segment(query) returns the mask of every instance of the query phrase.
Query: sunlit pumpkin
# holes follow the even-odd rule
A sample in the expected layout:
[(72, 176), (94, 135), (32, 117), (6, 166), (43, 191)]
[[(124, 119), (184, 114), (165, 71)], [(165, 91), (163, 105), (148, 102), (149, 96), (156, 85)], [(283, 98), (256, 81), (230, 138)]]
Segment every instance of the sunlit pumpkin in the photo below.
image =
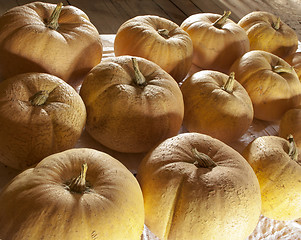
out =
[(175, 135), (179, 132), (183, 120), (184, 110), (184, 105), (181, 91), (177, 83), (169, 74), (156, 64), (144, 58), (127, 56), (120, 56), (105, 59), (99, 64), (93, 68), (84, 80), (80, 90), (80, 94), (87, 108), (87, 117), (86, 130), (93, 138), (103, 145), (116, 151), (133, 153), (146, 152), (154, 146), (167, 138)]
[(300, 150), (301, 152), (301, 105), (297, 107), (292, 109), (291, 109), (284, 113), (284, 114), (281, 118), (279, 125), (279, 136), (285, 138), (286, 138), (291, 134), (293, 135), (296, 145)]
[(113, 157), (100, 151), (86, 148), (68, 150), (51, 155), (44, 159), (34, 168), (29, 168), (15, 177), (2, 191), (0, 195), (0, 239), (11, 240), (36, 240), (40, 239), (49, 240), (90, 240), (94, 239), (127, 240), (140, 240), (144, 225), (144, 209), (142, 192), (136, 179), (128, 169)]
[(244, 240), (252, 233), (258, 222), (261, 210), (261, 199), (258, 181), (251, 167), (239, 153), (224, 143), (207, 135), (196, 133), (182, 133), (163, 142), (147, 154), (139, 166), (137, 177), (143, 193), (145, 210), (145, 224), (160, 240), (170, 240), (179, 239), (183, 240), (216, 239)]
[(0, 161), (6, 165), (18, 169), (22, 169), (27, 168), (51, 154), (74, 147), (82, 132), (86, 121), (86, 111), (85, 106), (80, 96), (71, 86), (61, 79), (52, 75), (44, 73), (23, 73), (0, 82)]
[(247, 92), (241, 84), (235, 80), (235, 74), (231, 73), (229, 76), (221, 72), (209, 70), (202, 70), (194, 74), (185, 80), (181, 86), (184, 102), (184, 115), (183, 124), (188, 131), (193, 132), (197, 132), (207, 134), (225, 142), (230, 142), (237, 139), (244, 134), (251, 124), (253, 119), (253, 108), (251, 100)]
[(295, 30), (282, 21), (279, 16), (277, 16), (269, 12), (261, 11), (255, 11), (245, 15), (239, 20), (238, 25), (242, 27), (246, 32), (248, 36), (250, 43), (250, 50), (262, 50), (270, 52), (274, 54), (283, 58), (293, 53), (297, 50), (298, 46), (298, 38)]
[(246, 32), (240, 26), (230, 19), (229, 20), (230, 11), (225, 11), (223, 15), (212, 13), (198, 13), (190, 16), (181, 23), (180, 27), (190, 35), (193, 43), (193, 63), (202, 69), (215, 70), (228, 73), (229, 68), (236, 59), (241, 56), (249, 50), (249, 41)]
[(298, 151), (295, 145), (293, 135), (288, 136), (288, 140), (277, 136), (263, 136), (257, 138), (247, 146), (243, 152), (243, 155), (252, 167), (258, 179), (260, 185), (262, 202), (262, 214), (267, 217), (277, 220), (293, 220), (301, 217), (301, 208), (300, 204), (301, 198), (301, 169), (300, 162), (298, 162)]
[(152, 15), (144, 15), (142, 16), (138, 16), (128, 20), (120, 26), (116, 34), (114, 45), (114, 50), (115, 56), (128, 55), (143, 57), (156, 63), (169, 73), (178, 82), (184, 79), (190, 69), (192, 61), (193, 47), (192, 42), (188, 34), (184, 31), (175, 23), (165, 18)]
[(99, 33), (86, 14), (79, 9), (73, 6), (62, 6), (62, 4), (57, 5), (43, 2), (34, 2), (15, 7), (9, 10), (0, 17), (0, 79), (4, 79), (20, 73), (33, 72), (46, 72), (57, 76), (66, 81), (82, 78), (89, 70), (101, 61), (102, 55), (102, 45)]
[(236, 80), (240, 82), (247, 91), (252, 101), (254, 110), (254, 117), (261, 120), (270, 121), (279, 121), (283, 114), (288, 110), (301, 104), (301, 84), (295, 71), (288, 63), (279, 57), (271, 53), (260, 50), (254, 50), (246, 53), (240, 58), (235, 61), (231, 68), (231, 72), (235, 72)]

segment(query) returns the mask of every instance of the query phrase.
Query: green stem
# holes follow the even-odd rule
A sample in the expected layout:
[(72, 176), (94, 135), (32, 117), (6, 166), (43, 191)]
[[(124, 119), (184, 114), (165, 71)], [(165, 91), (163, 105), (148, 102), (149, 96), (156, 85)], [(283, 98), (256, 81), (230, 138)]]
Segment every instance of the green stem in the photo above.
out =
[(289, 152), (288, 154), (289, 156), (292, 160), (297, 162), (298, 160), (298, 150), (296, 146), (296, 144), (292, 135), (291, 134), (287, 137), (289, 144)]
[(280, 17), (278, 17), (276, 22), (272, 24), (272, 25), (275, 30), (279, 30), (280, 26), (280, 21), (281, 23)]
[(224, 14), (213, 23), (213, 26), (220, 29), (223, 27), (229, 17), (231, 13), (231, 11), (224, 11)]
[(40, 90), (42, 91), (39, 91), (31, 97), (29, 99), (30, 103), (34, 106), (40, 106), (46, 103), (47, 100), (49, 96), (49, 91), (45, 90)]
[(146, 82), (146, 80), (144, 76), (139, 69), (138, 63), (136, 58), (132, 58), (132, 62), (135, 74), (135, 83), (139, 86), (144, 86)]
[(72, 192), (83, 193), (86, 189), (87, 188), (86, 183), (86, 176), (87, 170), (88, 168), (87, 163), (83, 163), (85, 164), (82, 164), (81, 171), (79, 176), (73, 179), (72, 180), (68, 186), (69, 188)]
[(233, 91), (234, 82), (235, 78), (235, 73), (233, 72), (232, 71), (229, 75), (227, 82), (226, 82), (222, 88), (224, 90), (229, 93), (232, 93)]
[(50, 19), (48, 23), (45, 25), (48, 27), (54, 30), (55, 30), (59, 27), (58, 20), (62, 9), (63, 3), (61, 2), (59, 3), (58, 3), (56, 7), (52, 13), (50, 17)]
[(196, 159), (196, 160), (193, 164), (199, 168), (213, 168), (217, 166), (217, 164), (207, 155), (198, 151), (196, 148), (193, 148), (192, 150), (193, 154)]
[(170, 38), (169, 37), (169, 30), (165, 29), (158, 29), (158, 31), (157, 31), (159, 34), (160, 35), (166, 39)]

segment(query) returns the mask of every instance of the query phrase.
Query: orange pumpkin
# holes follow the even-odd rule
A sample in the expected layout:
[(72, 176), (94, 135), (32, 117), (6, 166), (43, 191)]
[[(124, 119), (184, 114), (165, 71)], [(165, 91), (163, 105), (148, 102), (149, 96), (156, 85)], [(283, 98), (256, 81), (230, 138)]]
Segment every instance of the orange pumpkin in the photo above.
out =
[(235, 62), (231, 67), (231, 71), (235, 72), (236, 80), (240, 82), (247, 91), (252, 101), (254, 110), (254, 117), (261, 120), (270, 121), (279, 121), (283, 114), (288, 110), (301, 104), (301, 84), (296, 73), (288, 63), (279, 57), (271, 53), (260, 50), (254, 50), (246, 53), (240, 58), (235, 61)]
[(156, 63), (166, 71), (178, 82), (184, 79), (190, 69), (192, 61), (193, 47), (192, 42), (188, 34), (184, 31), (175, 23), (167, 19), (158, 16), (148, 15), (134, 17), (121, 25), (116, 34), (116, 37), (114, 43), (114, 50), (115, 56), (128, 55), (136, 56), (145, 58)]
[(61, 79), (52, 75), (44, 73), (23, 73), (0, 82), (0, 161), (6, 165), (18, 169), (25, 169), (38, 162), (48, 155), (74, 147), (81, 134), (86, 122), (86, 111), (84, 103), (78, 93), (68, 84)]
[(253, 119), (253, 108), (251, 100), (247, 92), (240, 83), (235, 80), (233, 72), (230, 76), (220, 72), (209, 70), (202, 70), (194, 74), (184, 81), (181, 86), (184, 102), (184, 115), (183, 124), (189, 132), (197, 132), (207, 134), (225, 142), (230, 142), (237, 139), (245, 133), (251, 124)]
[(107, 147), (116, 151), (131, 153), (147, 152), (154, 146), (167, 138), (175, 135), (179, 132), (183, 120), (184, 110), (183, 96), (177, 83), (169, 74), (156, 64), (144, 58), (127, 56), (121, 56), (104, 59), (100, 64), (93, 68), (84, 80), (80, 90), (80, 94), (87, 108), (87, 116), (86, 131), (97, 141)]
[(290, 55), (283, 59), (286, 60), (292, 67), (293, 65), (293, 67), (297, 74), (299, 78), (299, 79), (301, 83), (301, 52), (296, 52)]
[(250, 43), (250, 50), (262, 50), (267, 51), (283, 58), (293, 53), (297, 50), (298, 46), (298, 38), (296, 32), (279, 18), (275, 15), (271, 13), (263, 11), (254, 11), (242, 17), (238, 23), (246, 32), (248, 36)]
[(136, 179), (128, 169), (113, 157), (100, 151), (86, 148), (72, 149), (51, 155), (42, 160), (36, 167), (28, 169), (18, 175), (2, 189), (0, 196), (0, 239), (11, 240), (30, 240), (34, 239), (55, 240), (61, 239), (84, 240), (99, 239), (122, 240), (140, 240), (144, 225), (144, 209), (142, 192)]
[(300, 162), (298, 162), (298, 151), (296, 148), (294, 141), (293, 136), (288, 136), (288, 140), (277, 136), (263, 136), (257, 138), (245, 148), (242, 154), (252, 167), (259, 181), (261, 191), (262, 207), (262, 213), (263, 215), (272, 219), (285, 221), (290, 220), (294, 220), (301, 217), (301, 208), (300, 204), (301, 198), (301, 169)]
[(145, 210), (145, 224), (160, 240), (173, 239), (189, 240), (194, 239), (220, 239), (245, 240), (254, 230), (258, 222), (261, 211), (261, 201), (259, 184), (255, 174), (250, 166), (240, 154), (222, 142), (207, 135), (196, 133), (182, 133), (163, 142), (147, 154), (139, 166), (137, 177), (143, 193)]
[(89, 20), (88, 16), (81, 10), (73, 6), (64, 6), (41, 2), (35, 2), (15, 7), (9, 10), (0, 17), (0, 79), (5, 79), (17, 74), (29, 72), (45, 72), (57, 76), (66, 81), (82, 78), (93, 67), (101, 61), (102, 55), (102, 45), (99, 33), (95, 27)]
[(249, 51), (249, 41), (246, 32), (237, 24), (229, 18), (231, 12), (227, 11), (222, 15), (211, 13), (200, 13), (192, 15), (185, 19), (180, 26), (182, 28), (190, 35), (193, 43), (193, 63), (202, 69), (215, 70), (227, 73), (230, 67), (234, 61), (248, 51)]

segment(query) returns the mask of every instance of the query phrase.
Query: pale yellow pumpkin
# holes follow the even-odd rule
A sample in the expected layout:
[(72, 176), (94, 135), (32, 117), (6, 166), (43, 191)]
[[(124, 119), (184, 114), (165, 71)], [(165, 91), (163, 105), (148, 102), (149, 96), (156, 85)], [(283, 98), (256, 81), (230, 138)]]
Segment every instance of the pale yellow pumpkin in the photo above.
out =
[(34, 168), (29, 168), (15, 177), (2, 191), (0, 195), (0, 239), (11, 240), (59, 240), (89, 240), (93, 239), (128, 240), (140, 240), (144, 225), (144, 209), (142, 192), (136, 179), (128, 169), (113, 157), (100, 151), (86, 148), (78, 148), (51, 155), (44, 159)]
[(260, 185), (262, 202), (262, 214), (267, 217), (277, 220), (293, 220), (301, 217), (301, 208), (300, 204), (301, 198), (301, 169), (300, 162), (298, 162), (298, 151), (293, 140), (293, 136), (289, 136), (289, 140), (276, 136), (263, 136), (257, 138), (246, 147), (243, 152), (243, 155), (252, 167), (258, 179)]
[(259, 184), (255, 174), (250, 166), (240, 154), (222, 142), (207, 135), (196, 133), (182, 133), (163, 142), (147, 154), (139, 166), (137, 177), (143, 193), (145, 210), (145, 224), (160, 240), (172, 240), (176, 239), (185, 240), (218, 239), (245, 240), (254, 230), (258, 222), (261, 211), (261, 201)]

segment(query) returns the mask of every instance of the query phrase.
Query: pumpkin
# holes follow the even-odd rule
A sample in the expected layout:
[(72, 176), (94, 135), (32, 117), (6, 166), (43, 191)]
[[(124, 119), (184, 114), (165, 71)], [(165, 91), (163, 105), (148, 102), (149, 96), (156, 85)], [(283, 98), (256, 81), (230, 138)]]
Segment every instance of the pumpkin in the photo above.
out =
[(260, 185), (262, 202), (262, 214), (267, 217), (277, 220), (293, 220), (301, 217), (301, 209), (300, 205), (301, 197), (301, 170), (300, 163), (298, 163), (298, 152), (295, 145), (293, 135), (288, 136), (288, 140), (277, 136), (266, 136), (258, 137), (245, 148), (242, 154), (252, 167), (258, 179)]
[(295, 30), (282, 21), (279, 17), (269, 12), (261, 11), (254, 11), (249, 13), (244, 16), (239, 20), (238, 25), (242, 27), (246, 32), (248, 36), (250, 43), (250, 50), (261, 50), (269, 52), (283, 58), (293, 53), (297, 50), (298, 46), (298, 38)]
[(222, 239), (245, 240), (254, 230), (258, 222), (261, 210), (261, 201), (259, 184), (255, 174), (250, 166), (238, 152), (224, 143), (207, 135), (198, 133), (182, 133), (164, 141), (148, 153), (139, 166), (137, 176), (144, 198), (145, 224), (160, 240), (173, 239), (189, 240), (206, 239)]
[(48, 156), (39, 163), (36, 167), (25, 170), (14, 178), (2, 191), (0, 195), (0, 239), (15, 240), (19, 239), (26, 240), (35, 239), (54, 240), (61, 239), (84, 240), (96, 239), (129, 240), (140, 240), (144, 225), (144, 209), (142, 192), (136, 179), (127, 168), (114, 158), (109, 155), (99, 151), (87, 148), (77, 148), (68, 150)]
[(295, 142), (296, 146), (301, 149), (301, 105), (297, 107), (292, 109), (291, 109), (284, 113), (280, 120), (279, 127), (279, 136), (285, 138), (286, 138), (291, 134), (293, 135)]
[(283, 114), (288, 110), (301, 104), (301, 85), (296, 73), (288, 63), (279, 57), (271, 53), (260, 50), (254, 50), (246, 53), (241, 57), (235, 61), (230, 70), (235, 73), (236, 79), (241, 83), (248, 93), (252, 101), (254, 110), (254, 117), (261, 120), (270, 121), (279, 121)]
[(109, 148), (119, 152), (132, 153), (147, 152), (155, 145), (169, 137), (176, 135), (179, 131), (183, 120), (184, 110), (183, 96), (177, 83), (169, 74), (156, 64), (144, 58), (128, 56), (120, 56), (106, 59), (92, 69), (83, 82), (80, 93), (87, 109), (87, 117), (86, 130), (96, 141)]
[(293, 65), (293, 67), (296, 72), (298, 76), (300, 81), (301, 81), (301, 52), (296, 52), (292, 54), (291, 54), (283, 59), (286, 60), (292, 67)]
[(50, 154), (71, 148), (75, 145), (81, 134), (85, 124), (86, 118), (86, 111), (84, 103), (78, 93), (68, 84), (58, 77), (44, 73), (24, 73), (12, 77), (1, 82), (0, 83), (0, 161), (10, 167), (17, 169), (25, 169), (38, 162)]
[(193, 43), (193, 64), (203, 69), (220, 71), (225, 73), (229, 73), (228, 71), (233, 62), (249, 50), (249, 41), (246, 32), (242, 28), (229, 18), (231, 11), (225, 11), (223, 15), (212, 13), (200, 13), (194, 14), (185, 19), (180, 26), (184, 30), (190, 35)]
[(121, 25), (118, 30), (114, 42), (114, 50), (115, 56), (128, 55), (142, 57), (147, 59), (156, 63), (166, 71), (178, 82), (184, 79), (190, 69), (192, 62), (193, 47), (192, 42), (188, 34), (184, 31), (175, 23), (162, 17), (151, 15), (145, 15), (141, 16), (138, 16), (128, 20)]
[(0, 79), (5, 79), (21, 73), (32, 72), (43, 72), (58, 76), (67, 82), (77, 80), (85, 76), (89, 70), (101, 61), (102, 55), (102, 45), (99, 33), (95, 27), (89, 20), (88, 16), (81, 10), (73, 6), (64, 6), (41, 2), (35, 2), (15, 7), (9, 10), (0, 17)]
[(235, 80), (235, 74), (233, 73), (229, 75), (216, 71), (210, 70), (203, 70), (195, 73), (185, 80), (181, 86), (184, 102), (184, 113), (183, 126), (190, 132), (197, 132), (207, 134), (225, 142), (230, 142), (236, 140), (245, 133), (251, 124), (253, 119), (253, 108), (251, 100), (248, 94), (241, 84)]

